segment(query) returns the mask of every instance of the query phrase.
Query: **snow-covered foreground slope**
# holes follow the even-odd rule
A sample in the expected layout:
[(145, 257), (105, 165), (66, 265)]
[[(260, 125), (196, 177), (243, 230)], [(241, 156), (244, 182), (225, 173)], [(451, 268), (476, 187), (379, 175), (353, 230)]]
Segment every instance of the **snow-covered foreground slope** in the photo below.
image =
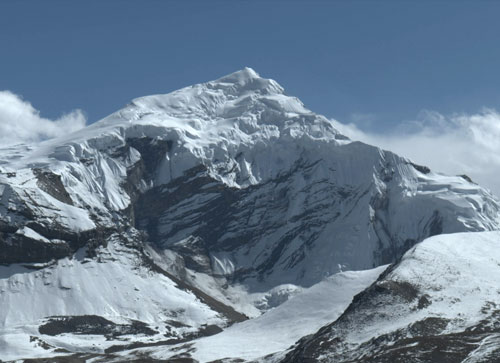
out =
[[(225, 358), (253, 360), (278, 352), (285, 351), (300, 338), (313, 333), (323, 325), (329, 322), (336, 320), (350, 303), (355, 295), (373, 283), (387, 266), (383, 266), (372, 270), (344, 272), (336, 274), (313, 286), (304, 290), (300, 293), (277, 307), (268, 311), (259, 317), (234, 325), (219, 334), (197, 340), (183, 352), (200, 362), (207, 362)], [(158, 359), (168, 359), (173, 355), (172, 351), (161, 349), (142, 349), (143, 354), (147, 352), (152, 357)], [(175, 354), (182, 352), (178, 347), (174, 347)]]
[(302, 339), (283, 362), (407, 362), (500, 362), (500, 346), (498, 338), (500, 333), (500, 232), (482, 232), (478, 233), (464, 233), (435, 236), (424, 241), (405, 254), (401, 261), (387, 270), (375, 284), (357, 296), (347, 310), (337, 321), (321, 329), (313, 336)]
[(18, 265), (0, 268), (0, 356), (2, 360), (60, 355), (79, 352), (90, 353), (102, 353), (122, 350), (131, 344), (172, 344), (178, 341), (217, 332), (233, 322), (236, 315), (199, 295), (196, 291), (179, 284), (147, 263), (139, 251), (121, 244), (118, 236), (111, 238), (107, 247), (98, 250), (96, 258), (85, 257), (85, 251), (81, 250), (71, 258), (65, 258), (47, 265), (25, 267)]

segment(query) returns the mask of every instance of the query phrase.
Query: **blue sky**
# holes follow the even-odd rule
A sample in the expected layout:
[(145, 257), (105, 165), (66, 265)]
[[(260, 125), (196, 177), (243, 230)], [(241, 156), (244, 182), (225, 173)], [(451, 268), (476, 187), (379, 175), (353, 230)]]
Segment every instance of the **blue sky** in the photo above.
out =
[(500, 74), (500, 2), (488, 1), (237, 1), (162, 1), (156, 0), (54, 1), (1, 0), (0, 5), (0, 144), (56, 137), (94, 122), (119, 109), (136, 97), (172, 91), (185, 86), (215, 79), (249, 65), (263, 76), (277, 80), (289, 94), (297, 96), (313, 111), (339, 121), (337, 127), (350, 137), (391, 150), (438, 171), (454, 174), (466, 174), (500, 195)]
[(453, 112), (477, 112), (482, 106), (495, 107), (500, 103), (500, 74), (497, 70), (500, 60), (500, 23), (497, 18), (500, 4), (493, 2), (452, 1), (448, 2), (370, 1), (74, 1), (4, 1), (0, 5), (0, 87), (21, 95), (46, 117), (53, 118), (77, 108), (85, 110), (90, 123), (118, 109), (135, 97), (157, 93), (164, 93), (192, 84), (213, 79), (246, 66), (252, 67), (263, 76), (276, 79), (291, 94), (298, 96), (312, 110), (346, 122), (355, 121), (363, 127), (385, 130), (404, 120), (414, 119), (423, 108), (446, 114)]

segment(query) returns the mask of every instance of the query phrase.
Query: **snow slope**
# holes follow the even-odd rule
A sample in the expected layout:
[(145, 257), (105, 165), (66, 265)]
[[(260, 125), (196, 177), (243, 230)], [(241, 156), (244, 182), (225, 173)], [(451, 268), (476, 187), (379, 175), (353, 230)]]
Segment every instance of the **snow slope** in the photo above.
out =
[(216, 335), (198, 340), (194, 345), (196, 351), (191, 355), (200, 362), (205, 362), (229, 357), (233, 358), (237, 357), (246, 360), (253, 360), (277, 352), (284, 351), (302, 337), (317, 331), (322, 325), (335, 320), (339, 317), (352, 300), (353, 296), (360, 292), (373, 283), (387, 266), (382, 266), (372, 270), (343, 272), (330, 276), (323, 281), (305, 290), (277, 307), (270, 310), (259, 317), (235, 325)]
[(277, 307), (271, 309), (259, 317), (235, 324), (218, 334), (192, 341), (187, 345), (181, 344), (170, 347), (148, 347), (130, 351), (120, 352), (121, 359), (138, 355), (152, 359), (167, 361), (173, 357), (183, 357), (202, 362), (215, 361), (221, 359), (235, 359), (250, 361), (262, 359), (271, 354), (285, 351), (294, 343), (303, 336), (313, 333), (323, 325), (334, 320), (339, 317), (352, 300), (353, 296), (365, 289), (374, 282), (388, 266), (382, 266), (371, 270), (343, 272), (336, 274), (313, 286), (302, 291)]
[(321, 329), (313, 336), (302, 339), (284, 362), (306, 362), (310, 361), (327, 362), (388, 362), (407, 359), (417, 362), (473, 362), (495, 362), (500, 360), (500, 346), (496, 344), (500, 330), (500, 232), (444, 234), (432, 237), (417, 245), (405, 254), (400, 262), (388, 269), (373, 286), (357, 296), (342, 316), (335, 322)]
[[(209, 306), (191, 291), (183, 289), (172, 280), (144, 264), (141, 256), (136, 250), (123, 246), (116, 235), (106, 247), (99, 250), (96, 258), (85, 257), (85, 251), (80, 251), (71, 258), (65, 258), (47, 265), (28, 268), (18, 265), (0, 268), (0, 359), (6, 360), (33, 357), (44, 357), (57, 355), (57, 348), (64, 348), (66, 354), (73, 352), (103, 353), (107, 348), (139, 342), (148, 343), (182, 338), (198, 332), (205, 326), (213, 325), (224, 327), (230, 322), (224, 315)], [(106, 330), (89, 333), (72, 332), (70, 326), (66, 333), (54, 335), (43, 331), (43, 326), (54, 317), (75, 317), (99, 316), (115, 324), (125, 325), (132, 332), (112, 338)], [(130, 325), (139, 320), (141, 329), (134, 329)]]

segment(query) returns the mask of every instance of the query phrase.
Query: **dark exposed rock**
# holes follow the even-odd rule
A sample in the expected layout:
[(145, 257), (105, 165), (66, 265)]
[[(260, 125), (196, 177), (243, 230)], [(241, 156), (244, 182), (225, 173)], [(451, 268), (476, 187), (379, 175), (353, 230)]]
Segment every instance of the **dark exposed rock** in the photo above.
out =
[(40, 188), (42, 190), (56, 199), (66, 204), (73, 205), (71, 197), (65, 188), (61, 180), (61, 176), (53, 173), (52, 171), (36, 168), (32, 170), (34, 174), (37, 178), (37, 184)]
[(410, 165), (418, 171), (424, 174), (429, 174), (431, 170), (428, 167), (419, 165), (414, 163), (410, 163)]
[(230, 323), (240, 322), (247, 320), (247, 316), (238, 312), (233, 308), (222, 303), (199, 289), (176, 277), (172, 274), (166, 271), (159, 266), (149, 257), (142, 252), (143, 264), (156, 272), (164, 275), (176, 283), (177, 287), (181, 289), (192, 292), (195, 296), (215, 311), (219, 312), (228, 319)]
[(141, 153), (141, 158), (144, 164), (144, 169), (146, 173), (146, 180), (152, 180), (161, 162), (166, 158), (166, 154), (173, 149), (173, 141), (169, 140), (153, 139), (145, 137), (141, 138), (127, 138), (127, 147), (132, 147)]
[(419, 293), (418, 289), (411, 284), (407, 282), (403, 281), (403, 282), (388, 280), (384, 280), (374, 285), (374, 289), (375, 289), (377, 293), (386, 294), (390, 294), (395, 296), (399, 296), (408, 302), (412, 302), (418, 297)]
[[(378, 363), (406, 362), (437, 363), (449, 363), (462, 362), (471, 352), (477, 348), (481, 341), (500, 331), (494, 331), (487, 333), (465, 331), (458, 333), (438, 335), (432, 333), (442, 331), (442, 327), (446, 325), (446, 321), (442, 321), (436, 318), (431, 321), (423, 321), (415, 323), (410, 329), (417, 325), (423, 329), (414, 337), (395, 340), (390, 336), (386, 337), (387, 341), (391, 341), (395, 343), (388, 345), (384, 345), (374, 348), (365, 346), (360, 349), (368, 349), (369, 353), (356, 360), (356, 362), (367, 363), (373, 362)], [(483, 359), (476, 360), (479, 362), (487, 363), (500, 362), (500, 345), (497, 350), (493, 350)], [(339, 363), (344, 362), (352, 362), (352, 360), (338, 360)]]
[(442, 233), (443, 231), (443, 225), (442, 218), (439, 213), (439, 211), (435, 210), (432, 217), (428, 223), (425, 227), (425, 230), (429, 231), (428, 232), (428, 236), (434, 236)]
[[(170, 339), (148, 343), (149, 342), (136, 342), (131, 344), (111, 346), (104, 351), (107, 353), (112, 353), (139, 348), (147, 347), (160, 346), (166, 346), (179, 344), (188, 342), (198, 338), (214, 335), (222, 331), (222, 329), (215, 325), (206, 325), (201, 327), (201, 329), (196, 332), (184, 335), (185, 336)], [(172, 361), (176, 361), (175, 359)]]
[(114, 231), (113, 229), (97, 228), (93, 230), (78, 232), (74, 232), (62, 229), (56, 225), (45, 225), (32, 221), (25, 225), (45, 238), (52, 241), (50, 243), (40, 240), (32, 238), (22, 234), (16, 234), (12, 227), (3, 233), (0, 227), (0, 264), (22, 263), (35, 262), (45, 262), (66, 257), (72, 254), (81, 247), (86, 246), (89, 254), (100, 246), (106, 245), (106, 240)]
[(53, 336), (68, 333), (86, 335), (102, 335), (111, 337), (115, 337), (123, 335), (139, 334), (148, 335), (155, 335), (157, 332), (148, 327), (145, 323), (139, 321), (131, 320), (129, 325), (114, 323), (100, 316), (92, 315), (86, 315), (82, 316), (74, 316), (52, 317), (44, 324), (39, 327), (39, 333)]
[[(242, 268), (235, 271), (232, 277), (237, 280), (254, 275), (262, 277), (269, 272), (281, 257), (285, 249), (300, 239), (302, 247), (290, 256), (287, 266), (291, 268), (300, 262), (306, 255), (306, 251), (313, 246), (323, 228), (340, 216), (338, 212), (328, 214), (328, 207), (354, 197), (363, 198), (368, 191), (362, 191), (359, 195), (354, 191), (336, 187), (326, 180), (306, 186), (302, 192), (311, 194), (311, 206), (305, 205), (303, 213), (294, 215), (289, 220), (275, 217), (287, 212), (293, 199), (289, 189), (293, 179), (302, 173), (306, 176), (322, 161), (318, 160), (312, 164), (298, 163), (293, 170), (281, 174), (271, 181), (243, 189), (231, 188), (211, 178), (203, 166), (192, 168), (181, 177), (164, 186), (155, 187), (140, 195), (135, 205), (134, 214), (137, 228), (146, 230), (150, 240), (155, 242), (158, 246), (174, 250), (182, 255), (188, 267), (200, 272), (207, 272), (207, 262), (200, 264), (203, 260), (207, 261), (211, 253), (236, 250), (244, 246), (249, 247), (261, 242), (267, 235), (282, 228), (288, 228), (278, 239), (266, 259), (248, 269)], [(317, 199), (313, 193), (308, 190), (318, 189), (317, 193), (323, 193), (329, 196), (328, 200)], [(189, 209), (181, 213), (187, 203), (189, 203)], [(249, 220), (259, 220), (250, 225)]]
[(38, 346), (43, 348), (44, 349), (49, 350), (54, 348), (53, 346), (44, 341), (38, 337), (34, 336), (30, 336), (30, 343), (35, 343), (35, 346)]
[(423, 309), (427, 307), (431, 304), (431, 301), (429, 300), (430, 296), (426, 294), (423, 295), (419, 297), (417, 308), (419, 309)]
[(6, 264), (28, 262), (46, 262), (55, 259), (59, 259), (70, 255), (71, 249), (69, 245), (63, 241), (56, 243), (48, 243), (27, 237), (23, 235), (11, 234), (5, 238), (5, 237), (0, 240), (0, 264)]
[(468, 175), (464, 174), (460, 175), (459, 176), (470, 183), (476, 184)]
[[(428, 318), (410, 325), (407, 330), (381, 335), (363, 344), (352, 351), (342, 349), (342, 338), (321, 339), (319, 333), (312, 338), (307, 336), (299, 342), (297, 347), (282, 360), (283, 363), (313, 362), (324, 361), (317, 358), (328, 352), (329, 361), (334, 361), (338, 363), (390, 363), (395, 362), (448, 363), (461, 362), (485, 339), (500, 333), (500, 329), (491, 329), (485, 332), (480, 326), (457, 333), (440, 335), (448, 323), (445, 319), (435, 318)], [(500, 362), (500, 346), (495, 350), (491, 350), (485, 359), (477, 362)], [(329, 329), (324, 328), (323, 335)], [(338, 350), (338, 354), (334, 353)]]

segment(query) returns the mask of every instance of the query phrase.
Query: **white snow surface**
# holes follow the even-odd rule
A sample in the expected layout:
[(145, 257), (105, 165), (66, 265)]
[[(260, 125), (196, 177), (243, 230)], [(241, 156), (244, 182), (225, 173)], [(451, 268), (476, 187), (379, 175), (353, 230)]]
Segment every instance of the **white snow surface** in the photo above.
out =
[(164, 340), (167, 332), (166, 322), (173, 320), (183, 322), (184, 327), (170, 327), (169, 333), (185, 333), (196, 331), (204, 324), (226, 325), (225, 319), (202, 302), (192, 293), (179, 289), (173, 281), (138, 264), (139, 260), (133, 251), (111, 240), (107, 247), (100, 250), (98, 259), (85, 258), (83, 249), (72, 258), (64, 258), (39, 270), (28, 269), (20, 265), (0, 266), (0, 359), (7, 360), (58, 355), (51, 350), (43, 349), (30, 340), (30, 336), (38, 337), (54, 347), (62, 347), (70, 351), (77, 351), (102, 353), (105, 348), (115, 344), (124, 344), (128, 341), (107, 341), (101, 336), (83, 336), (68, 334), (57, 336), (40, 335), (38, 328), (48, 317), (61, 316), (97, 315), (119, 324), (126, 323), (130, 319), (139, 320), (158, 330), (158, 336), (148, 337), (134, 336), (131, 342), (144, 341)]
[(196, 351), (192, 353), (193, 357), (201, 362), (205, 362), (229, 357), (253, 360), (271, 354), (287, 350), (291, 345), (304, 336), (314, 333), (322, 326), (336, 320), (344, 311), (351, 302), (354, 295), (360, 292), (373, 283), (387, 266), (382, 266), (371, 270), (343, 272), (330, 276), (323, 281), (307, 289), (277, 307), (270, 310), (259, 317), (232, 326), (217, 335), (197, 340), (194, 346)]
[[(95, 228), (95, 223), (91, 220), (87, 210), (61, 202), (41, 189), (37, 184), (37, 180), (32, 169), (27, 167), (16, 169), (15, 167), (11, 170), (16, 176), (7, 176), (7, 172), (0, 173), (0, 219), (7, 218), (6, 223), (16, 223), (9, 214), (9, 211), (16, 211), (19, 207), (21, 201), (37, 214), (40, 221), (46, 221), (50, 223), (56, 222), (65, 229), (77, 232), (85, 231)], [(29, 236), (33, 236), (32, 232)]]
[[(360, 345), (383, 335), (405, 330), (413, 324), (429, 318), (444, 319), (447, 323), (441, 334), (460, 333), (485, 321), (494, 324), (497, 318), (493, 316), (500, 306), (500, 231), (472, 232), (440, 235), (429, 238), (418, 244), (406, 253), (396, 267), (375, 283), (383, 287), (386, 283), (396, 282), (410, 285), (416, 288), (420, 296), (425, 294), (430, 303), (423, 307), (418, 307), (418, 298), (411, 302), (394, 300), (372, 305), (372, 309), (351, 310), (349, 318), (335, 323), (326, 332), (330, 339), (342, 338), (341, 342), (333, 354), (338, 354), (347, 348), (353, 354), (349, 360), (364, 353)], [(498, 334), (492, 334), (481, 342), (477, 349), (471, 352), (465, 361), (470, 362), (480, 361), (494, 349), (498, 341)], [(326, 348), (318, 360), (326, 362), (335, 361), (337, 355), (331, 356)]]
[[(405, 254), (395, 270), (388, 274), (386, 279), (401, 282), (409, 282), (423, 292), (429, 292), (431, 303), (427, 308), (411, 315), (407, 318), (417, 322), (419, 315), (426, 316), (437, 316), (452, 320), (446, 329), (451, 332), (471, 326), (487, 316), (482, 309), (490, 306), (500, 306), (500, 231), (489, 232), (445, 234), (432, 237), (418, 244)], [(393, 329), (398, 325), (405, 322), (396, 320), (389, 321), (377, 328), (379, 333), (383, 333), (385, 327)]]
[(187, 349), (192, 357), (200, 362), (207, 362), (220, 359), (242, 359), (246, 361), (262, 360), (266, 362), (265, 356), (286, 351), (298, 340), (304, 336), (316, 332), (320, 327), (337, 319), (344, 311), (351, 302), (353, 297), (374, 282), (388, 266), (381, 266), (374, 269), (363, 271), (353, 271), (338, 273), (327, 278), (312, 287), (304, 289), (280, 305), (271, 309), (260, 316), (231, 326), (218, 334), (196, 340), (186, 348), (181, 346), (150, 348), (142, 348), (135, 351), (122, 352), (123, 356), (139, 352), (146, 353), (155, 359), (168, 361), (172, 356), (177, 355)]

